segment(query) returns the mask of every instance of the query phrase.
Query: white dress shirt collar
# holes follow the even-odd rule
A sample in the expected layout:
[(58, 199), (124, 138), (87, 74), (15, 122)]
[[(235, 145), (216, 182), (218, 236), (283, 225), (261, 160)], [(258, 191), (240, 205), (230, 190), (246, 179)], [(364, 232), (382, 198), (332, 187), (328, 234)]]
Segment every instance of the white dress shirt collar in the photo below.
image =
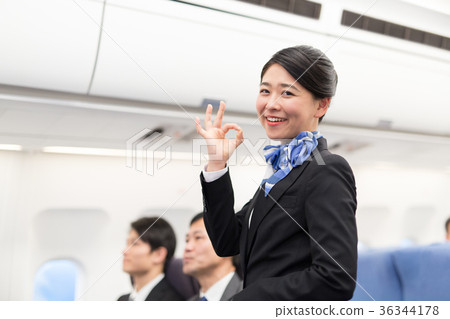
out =
[(235, 273), (236, 272), (231, 272), (218, 281), (213, 285), (205, 292), (200, 291), (199, 295), (201, 299), (203, 297), (204, 297), (209, 301), (220, 301), (221, 298), (224, 292), (230, 281)]
[(147, 297), (156, 285), (164, 278), (164, 274), (162, 273), (156, 277), (151, 281), (148, 283), (138, 291), (137, 292), (134, 286), (133, 289), (131, 293), (130, 294), (129, 300), (132, 301), (145, 301)]

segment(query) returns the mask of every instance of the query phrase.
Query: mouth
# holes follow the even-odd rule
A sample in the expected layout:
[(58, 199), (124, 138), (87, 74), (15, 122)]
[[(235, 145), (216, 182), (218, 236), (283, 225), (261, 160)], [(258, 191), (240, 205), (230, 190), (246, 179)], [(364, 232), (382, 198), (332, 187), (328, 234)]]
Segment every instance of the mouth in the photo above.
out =
[(266, 116), (266, 123), (271, 126), (276, 126), (281, 124), (288, 120), (284, 118), (275, 117), (271, 116)]

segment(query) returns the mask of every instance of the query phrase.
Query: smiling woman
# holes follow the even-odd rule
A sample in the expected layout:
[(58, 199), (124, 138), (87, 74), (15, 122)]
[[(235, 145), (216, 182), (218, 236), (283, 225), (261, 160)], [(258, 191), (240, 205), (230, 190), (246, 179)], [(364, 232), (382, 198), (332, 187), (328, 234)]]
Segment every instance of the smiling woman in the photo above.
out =
[[(269, 151), (265, 158), (268, 163), (267, 173), (252, 199), (238, 213), (234, 213), (234, 197), (227, 162), (233, 152), (243, 141), (243, 132), (237, 124), (222, 124), (225, 106), (222, 101), (214, 122), (211, 121), (212, 107), (207, 108), (205, 116), (205, 128), (201, 128), (200, 119), (196, 119), (197, 132), (207, 141), (209, 156), (208, 164), (201, 175), (202, 188), (204, 199), (204, 219), (207, 232), (219, 257), (240, 254), (244, 277), (244, 289), (234, 296), (232, 300), (347, 300), (352, 297), (356, 282), (357, 236), (355, 217), (356, 205), (356, 188), (353, 173), (345, 159), (328, 151), (326, 139), (318, 132), (318, 126), (328, 109), (337, 84), (337, 75), (331, 62), (320, 50), (307, 46), (285, 48), (275, 54), (262, 68), (260, 90), (256, 103), (257, 113), (261, 123), (270, 139), (281, 141), (281, 145), (265, 147)], [(238, 131), (235, 140), (228, 140), (225, 135), (231, 128)]]

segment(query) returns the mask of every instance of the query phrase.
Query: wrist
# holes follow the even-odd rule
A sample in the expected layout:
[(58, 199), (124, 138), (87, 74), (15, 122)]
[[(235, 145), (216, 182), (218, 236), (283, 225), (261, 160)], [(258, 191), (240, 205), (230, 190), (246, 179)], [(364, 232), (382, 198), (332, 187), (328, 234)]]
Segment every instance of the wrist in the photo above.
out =
[(206, 171), (209, 172), (218, 171), (224, 169), (226, 166), (226, 162), (209, 161), (206, 167)]

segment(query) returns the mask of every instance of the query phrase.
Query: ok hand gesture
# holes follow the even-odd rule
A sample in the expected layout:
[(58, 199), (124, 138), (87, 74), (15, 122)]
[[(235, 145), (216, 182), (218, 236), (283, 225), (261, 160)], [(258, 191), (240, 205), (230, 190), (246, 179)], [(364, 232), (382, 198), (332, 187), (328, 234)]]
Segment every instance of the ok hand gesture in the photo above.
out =
[[(232, 123), (228, 123), (222, 126), (222, 121), (225, 109), (225, 104), (222, 100), (214, 122), (214, 123), (211, 122), (212, 106), (208, 105), (205, 115), (205, 128), (203, 129), (201, 125), (200, 120), (197, 116), (195, 120), (197, 133), (204, 138), (207, 143), (209, 159), (207, 167), (207, 171), (216, 171), (225, 168), (226, 163), (236, 149), (243, 141), (243, 130), (236, 124)], [(235, 140), (230, 140), (226, 138), (226, 133), (231, 129), (238, 131)]]

